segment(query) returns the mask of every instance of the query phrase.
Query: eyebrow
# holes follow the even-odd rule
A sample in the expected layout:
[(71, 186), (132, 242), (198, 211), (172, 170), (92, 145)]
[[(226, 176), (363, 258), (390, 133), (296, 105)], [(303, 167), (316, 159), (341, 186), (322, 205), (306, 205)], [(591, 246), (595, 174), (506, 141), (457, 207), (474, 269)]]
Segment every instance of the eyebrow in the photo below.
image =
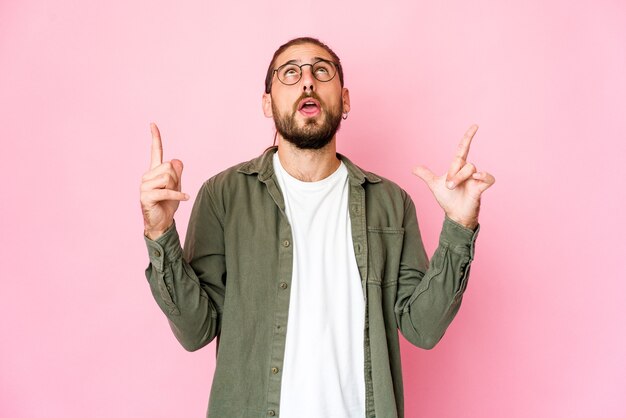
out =
[[(280, 65), (281, 66), (291, 64), (298, 64), (302, 62), (302, 60), (298, 60), (292, 59)], [(317, 62), (321, 60), (329, 62), (332, 62), (332, 60), (325, 58), (315, 56), (317, 57), (313, 57), (313, 63)]]

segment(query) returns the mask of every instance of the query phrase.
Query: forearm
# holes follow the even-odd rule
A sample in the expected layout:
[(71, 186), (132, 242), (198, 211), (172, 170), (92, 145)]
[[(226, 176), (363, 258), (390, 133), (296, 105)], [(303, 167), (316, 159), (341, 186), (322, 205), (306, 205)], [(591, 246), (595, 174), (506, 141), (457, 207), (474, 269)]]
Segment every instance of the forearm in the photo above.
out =
[(219, 310), (218, 305), (212, 297), (219, 299), (219, 295), (211, 295), (200, 282), (195, 272), (184, 259), (179, 237), (174, 224), (155, 241), (145, 237), (149, 253), (150, 263), (146, 270), (146, 275), (153, 295), (158, 305), (167, 317), (174, 334), (183, 347), (190, 351), (197, 350), (210, 342), (217, 334), (219, 327)]
[[(409, 296), (399, 300), (396, 309), (398, 325), (405, 337), (415, 345), (428, 349), (432, 347), (440, 340), (459, 309), (469, 276), (470, 265), (474, 255), (474, 243), (479, 230), (479, 226), (473, 231), (446, 218), (441, 233), (438, 247), (432, 257), (429, 266), (420, 279), (416, 280), (406, 277), (400, 281), (405, 284), (400, 293)], [(408, 271), (404, 273), (408, 275), (415, 272)], [(414, 285), (412, 289), (408, 286)]]

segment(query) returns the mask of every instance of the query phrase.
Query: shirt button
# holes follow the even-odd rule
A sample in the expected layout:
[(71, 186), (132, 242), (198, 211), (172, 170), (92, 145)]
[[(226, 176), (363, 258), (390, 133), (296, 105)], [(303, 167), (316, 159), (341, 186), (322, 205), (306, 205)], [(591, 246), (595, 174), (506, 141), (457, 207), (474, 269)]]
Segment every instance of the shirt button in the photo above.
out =
[(288, 285), (286, 282), (281, 282), (280, 284), (280, 288), (283, 289), (287, 289)]
[(161, 252), (160, 251), (155, 249), (153, 252), (153, 254), (155, 257), (159, 257), (161, 256)]
[(283, 242), (283, 246), (285, 247), (289, 247), (290, 243), (290, 241), (288, 240), (284, 240)]
[(276, 415), (274, 410), (269, 410), (268, 413), (269, 416), (274, 416)]
[(271, 370), (273, 374), (277, 374), (279, 370), (277, 367), (273, 367)]

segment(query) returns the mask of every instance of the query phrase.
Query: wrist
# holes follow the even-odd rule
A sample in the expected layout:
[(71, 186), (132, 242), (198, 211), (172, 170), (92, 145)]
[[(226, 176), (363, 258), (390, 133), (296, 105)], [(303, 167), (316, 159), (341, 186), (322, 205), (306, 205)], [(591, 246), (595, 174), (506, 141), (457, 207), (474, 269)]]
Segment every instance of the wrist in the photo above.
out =
[(148, 230), (144, 230), (144, 235), (148, 238), (154, 241), (164, 234), (165, 231)]
[(475, 230), (478, 225), (478, 219), (476, 218), (469, 218), (471, 219), (454, 216), (455, 215), (446, 214), (446, 215), (449, 219), (466, 228), (473, 230)]
[(147, 229), (149, 228), (144, 228), (144, 235), (148, 238), (152, 240), (156, 240), (168, 231), (172, 226), (174, 222), (172, 222), (168, 227), (164, 229), (159, 228)]

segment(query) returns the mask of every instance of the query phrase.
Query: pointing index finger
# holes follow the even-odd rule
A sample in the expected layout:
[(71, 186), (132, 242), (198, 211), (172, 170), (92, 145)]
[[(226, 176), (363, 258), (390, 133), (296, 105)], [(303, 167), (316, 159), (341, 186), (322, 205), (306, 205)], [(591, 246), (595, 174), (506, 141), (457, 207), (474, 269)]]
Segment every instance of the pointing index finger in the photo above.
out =
[(478, 128), (477, 124), (473, 124), (466, 132), (463, 138), (459, 144), (456, 156), (460, 158), (465, 161), (468, 155), (471, 142)]
[(151, 156), (151, 164), (150, 168), (153, 169), (163, 163), (162, 162), (163, 154), (162, 143), (159, 130), (155, 123), (151, 123), (150, 125), (152, 137)]

